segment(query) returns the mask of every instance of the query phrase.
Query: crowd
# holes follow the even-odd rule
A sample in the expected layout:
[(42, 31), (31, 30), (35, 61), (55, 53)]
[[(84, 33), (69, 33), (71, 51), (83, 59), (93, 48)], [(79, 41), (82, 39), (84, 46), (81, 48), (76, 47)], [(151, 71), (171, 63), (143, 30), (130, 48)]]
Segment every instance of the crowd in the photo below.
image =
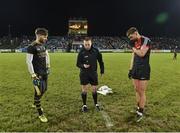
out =
[[(128, 39), (125, 37), (117, 37), (99, 36), (94, 36), (93, 35), (92, 40), (94, 47), (96, 47), (100, 49), (128, 49)], [(81, 42), (83, 41), (83, 37), (79, 36), (74, 37), (64, 36), (50, 36), (46, 44), (46, 47), (49, 49), (62, 49), (64, 50), (68, 48), (74, 48), (73, 46), (74, 42)], [(180, 50), (180, 38), (176, 38), (158, 37), (151, 37), (152, 45), (152, 49), (159, 50), (171, 50), (176, 49)], [(0, 49), (17, 49), (26, 48), (34, 39), (34, 37), (30, 37), (24, 36), (20, 38), (13, 38), (9, 39), (8, 37), (4, 37), (0, 38)]]
[(180, 50), (180, 38), (174, 38), (160, 37), (155, 37), (151, 38), (151, 39), (153, 43), (152, 48), (152, 49), (156, 49), (169, 50), (177, 49)]

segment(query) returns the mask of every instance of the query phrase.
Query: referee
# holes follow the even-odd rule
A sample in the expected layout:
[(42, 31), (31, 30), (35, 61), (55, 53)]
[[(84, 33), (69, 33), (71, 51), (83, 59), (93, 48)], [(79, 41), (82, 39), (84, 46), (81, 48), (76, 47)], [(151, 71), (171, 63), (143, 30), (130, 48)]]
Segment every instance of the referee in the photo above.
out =
[(89, 84), (90, 84), (92, 88), (92, 95), (96, 109), (98, 110), (96, 111), (100, 111), (100, 108), (97, 102), (97, 88), (98, 82), (97, 65), (97, 60), (99, 63), (100, 67), (100, 71), (101, 77), (104, 73), (104, 65), (102, 57), (102, 55), (99, 51), (99, 50), (93, 47), (92, 44), (92, 40), (88, 37), (87, 36), (84, 40), (83, 48), (81, 50), (78, 55), (77, 60), (77, 67), (80, 68), (80, 83), (82, 86), (82, 93), (81, 93), (83, 104), (82, 108), (82, 112), (87, 112), (88, 110), (86, 102), (87, 98), (88, 83)]

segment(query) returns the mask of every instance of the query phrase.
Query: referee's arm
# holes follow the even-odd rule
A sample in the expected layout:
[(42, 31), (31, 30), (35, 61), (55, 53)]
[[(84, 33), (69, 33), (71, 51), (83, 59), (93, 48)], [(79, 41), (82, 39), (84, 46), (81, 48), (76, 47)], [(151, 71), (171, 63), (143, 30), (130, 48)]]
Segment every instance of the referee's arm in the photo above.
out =
[(100, 67), (100, 73), (103, 74), (104, 74), (104, 64), (102, 56), (102, 55), (98, 50), (98, 55), (97, 59), (99, 63)]
[(79, 68), (84, 68), (84, 64), (82, 62), (82, 55), (80, 51), (77, 58), (77, 61), (76, 66)]

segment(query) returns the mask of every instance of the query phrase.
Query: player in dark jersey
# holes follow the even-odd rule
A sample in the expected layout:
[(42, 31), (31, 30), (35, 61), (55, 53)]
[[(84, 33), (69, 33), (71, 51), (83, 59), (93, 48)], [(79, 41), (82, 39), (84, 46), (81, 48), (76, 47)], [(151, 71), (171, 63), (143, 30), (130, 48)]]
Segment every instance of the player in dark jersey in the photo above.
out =
[(177, 58), (177, 50), (175, 48), (173, 51), (173, 60), (176, 60)]
[(45, 116), (43, 112), (43, 110), (41, 106), (41, 102), (40, 101), (43, 95), (46, 91), (47, 89), (47, 84), (48, 76), (50, 68), (50, 61), (49, 57), (48, 52), (44, 46), (43, 46), (47, 40), (48, 35), (48, 31), (44, 28), (37, 28), (35, 32), (36, 36), (36, 40), (30, 45), (28, 46), (27, 51), (27, 55), (26, 60), (28, 67), (29, 72), (31, 75), (31, 79), (32, 77), (35, 92), (34, 97), (34, 102), (33, 107), (36, 107), (39, 114), (39, 118), (41, 121), (42, 122), (47, 122), (48, 120)]
[(86, 103), (87, 95), (88, 84), (91, 84), (92, 88), (92, 94), (95, 106), (98, 111), (100, 111), (100, 108), (97, 102), (97, 88), (98, 82), (97, 65), (97, 60), (99, 63), (100, 67), (100, 71), (101, 75), (104, 74), (104, 65), (102, 57), (102, 54), (99, 52), (100, 51), (92, 46), (92, 42), (90, 38), (86, 37), (84, 41), (84, 46), (79, 53), (77, 59), (77, 67), (80, 68), (80, 80), (82, 87), (82, 92), (81, 94), (83, 102), (82, 111), (83, 112), (87, 112), (88, 110)]
[(133, 84), (136, 91), (136, 95), (137, 109), (136, 114), (137, 112), (137, 122), (139, 122), (143, 117), (143, 113), (146, 100), (146, 97), (145, 92), (147, 88), (148, 82), (150, 79), (150, 66), (149, 62), (150, 52), (150, 39), (139, 34), (137, 29), (135, 27), (131, 27), (127, 32), (127, 36), (130, 40), (130, 44), (132, 47), (132, 52), (133, 50), (132, 56), (131, 63), (128, 76), (133, 79)]

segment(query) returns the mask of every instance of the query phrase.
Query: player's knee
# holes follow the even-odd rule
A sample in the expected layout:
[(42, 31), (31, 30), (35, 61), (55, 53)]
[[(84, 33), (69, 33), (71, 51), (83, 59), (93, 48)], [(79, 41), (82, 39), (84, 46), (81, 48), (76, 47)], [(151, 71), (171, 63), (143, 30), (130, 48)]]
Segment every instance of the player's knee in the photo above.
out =
[(83, 94), (84, 93), (87, 93), (87, 89), (82, 89)]
[(135, 91), (138, 93), (140, 92), (139, 88), (137, 87), (139, 86), (134, 86)]
[(87, 93), (88, 89), (86, 86), (83, 86), (82, 88), (82, 92), (83, 92)]
[(145, 92), (141, 90), (140, 89), (140, 93), (139, 94), (141, 98), (145, 97)]
[(97, 89), (95, 89), (91, 90), (95, 93), (97, 92)]
[(43, 95), (47, 90), (47, 87), (45, 87), (43, 91)]
[(134, 88), (137, 93), (139, 87), (137, 86), (139, 85), (134, 84)]
[(97, 87), (96, 86), (92, 86), (92, 90), (93, 92), (97, 92)]
[(144, 86), (140, 86), (140, 89), (141, 93), (145, 93), (146, 87)]

